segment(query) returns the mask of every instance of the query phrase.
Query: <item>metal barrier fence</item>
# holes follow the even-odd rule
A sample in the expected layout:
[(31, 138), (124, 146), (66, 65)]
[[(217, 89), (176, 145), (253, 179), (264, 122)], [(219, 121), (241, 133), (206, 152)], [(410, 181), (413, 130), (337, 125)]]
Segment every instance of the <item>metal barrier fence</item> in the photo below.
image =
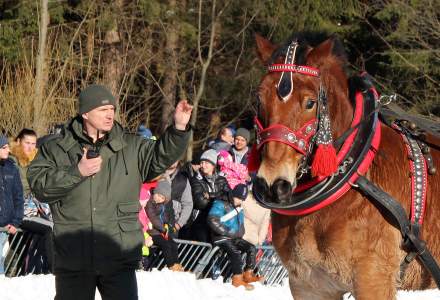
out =
[[(221, 275), (225, 282), (230, 281), (232, 274), (230, 263), (226, 253), (217, 246), (213, 247), (211, 244), (184, 240), (177, 240), (179, 252), (179, 260), (186, 271), (190, 271), (194, 273), (198, 279), (205, 278), (211, 278), (215, 279)], [(259, 275), (265, 276), (264, 285), (282, 285), (288, 276), (288, 272), (281, 263), (279, 258), (272, 246), (257, 246), (257, 260), (256, 269)], [(148, 269), (156, 268), (161, 269), (165, 266), (162, 253), (157, 247), (152, 256), (152, 261)], [(194, 258), (193, 252), (198, 254), (196, 260), (191, 259), (187, 260), (187, 257)], [(242, 258), (244, 263), (246, 257), (245, 253)]]
[[(194, 273), (198, 279), (205, 278), (211, 278), (216, 279), (220, 274), (225, 282), (230, 281), (232, 274), (230, 264), (226, 253), (217, 246), (213, 247), (211, 244), (194, 241), (176, 239), (178, 246), (178, 253), (179, 261), (186, 271)], [(5, 274), (9, 277), (31, 274), (35, 274), (35, 268), (29, 268), (27, 262), (35, 253), (29, 253), (29, 250), (36, 251), (29, 246), (34, 234), (18, 229), (18, 233), (9, 238), (9, 246), (6, 252), (5, 259)], [(281, 263), (279, 258), (272, 246), (257, 246), (257, 260), (256, 269), (258, 274), (265, 277), (264, 285), (282, 285), (288, 276), (288, 272)], [(150, 249), (149, 264), (146, 270), (150, 270), (154, 268), (161, 269), (165, 267), (165, 263), (162, 252), (159, 248), (153, 246)], [(245, 262), (245, 253), (242, 258)], [(4, 230), (0, 227), (0, 232)]]
[[(6, 246), (5, 244), (6, 250), (4, 254), (4, 249), (0, 249), (0, 255), (4, 255), (4, 264), (5, 276), (12, 277), (20, 275), (24, 275), (24, 265), (23, 261), (26, 254), (25, 251), (27, 248), (26, 246), (29, 242), (32, 237), (30, 234), (24, 234), (21, 229), (17, 229), (17, 233), (9, 236)], [(0, 232), (7, 232), (4, 228), (0, 228)]]
[[(184, 267), (185, 271), (197, 273), (198, 266), (203, 263), (209, 255), (212, 250), (212, 244), (194, 241), (175, 239), (175, 240), (178, 245), (178, 256), (180, 264)], [(152, 246), (154, 247), (150, 247), (150, 263), (146, 270), (150, 270), (156, 268), (160, 270), (165, 266), (165, 262), (163, 257), (162, 252), (158, 247)]]

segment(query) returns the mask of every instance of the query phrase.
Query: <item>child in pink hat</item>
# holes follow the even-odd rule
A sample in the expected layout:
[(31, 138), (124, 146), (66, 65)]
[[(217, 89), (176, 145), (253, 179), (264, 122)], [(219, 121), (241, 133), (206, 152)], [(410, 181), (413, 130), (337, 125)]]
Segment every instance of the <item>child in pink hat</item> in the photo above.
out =
[(236, 185), (241, 184), (246, 184), (249, 179), (249, 174), (246, 165), (238, 163), (233, 162), (231, 154), (225, 150), (220, 150), (218, 154), (218, 158), (217, 163), (220, 168), (220, 170), (226, 178), (229, 185), (232, 190)]

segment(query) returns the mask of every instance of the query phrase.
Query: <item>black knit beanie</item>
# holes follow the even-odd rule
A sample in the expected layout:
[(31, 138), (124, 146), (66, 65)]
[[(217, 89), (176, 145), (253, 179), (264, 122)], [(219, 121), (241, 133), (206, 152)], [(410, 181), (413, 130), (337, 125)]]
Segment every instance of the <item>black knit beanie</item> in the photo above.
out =
[(243, 184), (239, 184), (234, 187), (231, 192), (231, 196), (234, 197), (238, 198), (242, 200), (245, 200), (248, 194), (248, 190), (247, 185)]
[(79, 96), (79, 115), (86, 113), (98, 107), (108, 105), (112, 105), (116, 108), (116, 100), (112, 93), (104, 86), (95, 84), (89, 86), (82, 90)]

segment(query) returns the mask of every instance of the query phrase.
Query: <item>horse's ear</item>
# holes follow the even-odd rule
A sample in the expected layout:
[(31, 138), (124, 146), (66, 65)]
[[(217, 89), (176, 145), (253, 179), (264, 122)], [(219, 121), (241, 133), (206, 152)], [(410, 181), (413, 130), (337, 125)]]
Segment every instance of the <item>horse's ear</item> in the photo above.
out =
[(257, 47), (257, 51), (260, 59), (263, 63), (266, 63), (270, 58), (272, 54), (275, 50), (277, 46), (274, 45), (269, 41), (260, 35), (259, 34), (255, 34), (255, 38)]
[(329, 38), (320, 44), (311, 51), (307, 57), (308, 63), (318, 64), (318, 65), (322, 63), (322, 60), (327, 60), (330, 56), (335, 57), (343, 62), (346, 62), (346, 56), (343, 43), (334, 35)]

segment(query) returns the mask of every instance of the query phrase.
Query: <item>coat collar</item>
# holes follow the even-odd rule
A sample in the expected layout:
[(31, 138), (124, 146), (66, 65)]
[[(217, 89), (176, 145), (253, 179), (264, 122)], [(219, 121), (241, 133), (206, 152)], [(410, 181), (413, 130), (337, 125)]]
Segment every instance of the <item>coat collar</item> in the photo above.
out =
[[(78, 117), (73, 118), (70, 122), (66, 124), (62, 133), (62, 138), (57, 141), (57, 143), (66, 153), (79, 142), (85, 144), (91, 144), (89, 137), (84, 134), (82, 119), (79, 115)], [(123, 138), (124, 134), (122, 126), (117, 122), (115, 120), (114, 125), (109, 133), (107, 138), (105, 142), (113, 152), (117, 152), (127, 145)]]

